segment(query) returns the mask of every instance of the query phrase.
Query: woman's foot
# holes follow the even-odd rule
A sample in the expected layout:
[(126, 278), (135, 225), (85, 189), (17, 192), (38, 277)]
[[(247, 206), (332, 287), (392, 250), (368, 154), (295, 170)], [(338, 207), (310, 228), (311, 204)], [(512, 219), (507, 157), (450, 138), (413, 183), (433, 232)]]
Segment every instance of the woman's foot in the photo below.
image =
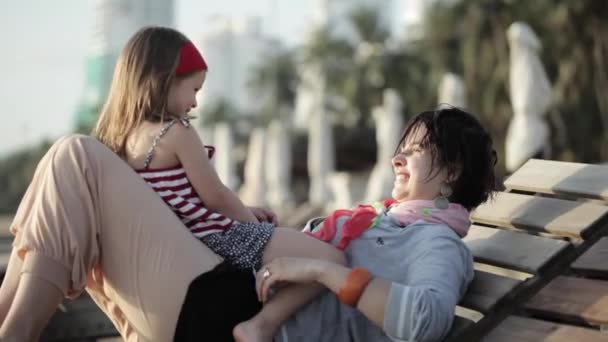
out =
[(274, 331), (271, 327), (264, 324), (260, 319), (256, 320), (255, 318), (250, 320), (242, 322), (235, 326), (233, 330), (233, 335), (236, 342), (272, 342), (274, 335)]

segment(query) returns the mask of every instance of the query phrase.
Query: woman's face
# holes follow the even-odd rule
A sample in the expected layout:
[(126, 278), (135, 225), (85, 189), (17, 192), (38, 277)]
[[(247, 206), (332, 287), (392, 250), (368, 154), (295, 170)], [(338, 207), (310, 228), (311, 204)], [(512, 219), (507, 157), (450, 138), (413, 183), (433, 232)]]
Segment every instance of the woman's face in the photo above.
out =
[(441, 184), (447, 180), (447, 173), (445, 169), (437, 170), (431, 170), (432, 158), (431, 154), (429, 150), (420, 145), (422, 139), (426, 133), (426, 129), (423, 124), (416, 129), (406, 138), (399, 151), (392, 159), (392, 163), (395, 176), (394, 186), (392, 192), (393, 198), (398, 201), (415, 200), (432, 200), (440, 194), (440, 190)]

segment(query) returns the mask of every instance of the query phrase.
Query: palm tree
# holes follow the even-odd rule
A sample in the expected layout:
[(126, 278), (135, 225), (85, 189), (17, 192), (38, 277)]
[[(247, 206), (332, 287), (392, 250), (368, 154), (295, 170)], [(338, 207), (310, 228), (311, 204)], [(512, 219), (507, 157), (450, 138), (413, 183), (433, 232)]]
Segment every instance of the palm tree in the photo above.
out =
[(15, 152), (0, 159), (0, 214), (14, 214), (33, 176), (38, 163), (51, 146), (51, 141), (44, 141), (40, 143)]
[(199, 123), (200, 127), (207, 126), (213, 126), (213, 124), (220, 122), (230, 122), (235, 120), (239, 116), (234, 107), (230, 102), (224, 99), (215, 102), (211, 105), (203, 108), (200, 112), (201, 119)]
[(359, 126), (368, 122), (373, 107), (381, 103), (382, 97), (382, 91), (386, 85), (386, 79), (383, 67), (383, 62), (386, 51), (386, 42), (389, 36), (387, 28), (383, 26), (378, 11), (368, 7), (360, 7), (354, 9), (350, 14), (349, 18), (360, 40), (359, 44), (352, 47), (355, 56), (352, 62), (352, 70), (348, 73), (343, 81), (341, 89), (347, 103), (351, 104), (350, 111), (355, 113)]
[(332, 96), (339, 98), (338, 102), (343, 105), (335, 111), (344, 119), (340, 122), (353, 122), (358, 126), (368, 123), (369, 115), (373, 106), (378, 104), (381, 97), (381, 91), (385, 85), (385, 80), (382, 60), (385, 52), (384, 44), (389, 35), (388, 31), (382, 25), (379, 15), (375, 9), (364, 7), (354, 9), (348, 17), (360, 41), (356, 44), (345, 39), (332, 35), (330, 27), (321, 27), (314, 30), (303, 49), (303, 63), (307, 63), (319, 65), (326, 79), (327, 91)]
[(334, 37), (331, 32), (329, 27), (319, 27), (312, 30), (307, 42), (306, 42), (298, 53), (300, 57), (299, 62), (303, 64), (318, 65), (326, 81), (327, 89), (330, 93), (340, 93), (340, 85), (351, 67), (353, 52), (353, 48), (349, 42), (343, 39)]
[(417, 51), (429, 60), (434, 74), (449, 70), (462, 74), (467, 85), (469, 102), (473, 110), (481, 115), (482, 119), (502, 146), (506, 124), (511, 115), (511, 108), (507, 89), (508, 81), (509, 56), (505, 33), (509, 25), (515, 21), (525, 21), (535, 30), (543, 44), (542, 59), (554, 88), (556, 99), (550, 118), (555, 127), (567, 127), (565, 142), (554, 141), (554, 148), (559, 158), (593, 162), (608, 158), (606, 131), (608, 127), (608, 100), (605, 95), (608, 90), (608, 23), (605, 19), (608, 15), (608, 4), (602, 0), (576, 1), (541, 0), (533, 1), (479, 0), (437, 1), (430, 8), (425, 18), (424, 40)]
[(282, 110), (285, 108), (293, 108), (295, 100), (295, 91), (297, 80), (297, 76), (293, 53), (288, 50), (279, 49), (265, 58), (265, 62), (253, 69), (252, 76), (248, 81), (248, 86), (253, 95), (257, 98), (263, 99), (264, 103), (261, 107), (261, 112), (257, 117), (261, 124), (266, 124), (271, 120), (289, 114), (291, 110)]

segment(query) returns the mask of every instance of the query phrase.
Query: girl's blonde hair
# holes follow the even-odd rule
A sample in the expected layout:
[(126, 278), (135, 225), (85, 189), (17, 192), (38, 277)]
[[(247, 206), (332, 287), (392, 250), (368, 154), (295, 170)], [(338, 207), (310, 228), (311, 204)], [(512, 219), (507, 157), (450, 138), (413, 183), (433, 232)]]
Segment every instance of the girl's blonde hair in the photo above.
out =
[(170, 87), (175, 77), (175, 72), (179, 59), (180, 49), (188, 40), (184, 35), (174, 29), (162, 27), (145, 27), (134, 34), (123, 49), (117, 61), (110, 88), (108, 97), (101, 111), (93, 132), (94, 136), (123, 158), (126, 154), (126, 142), (129, 135), (145, 120), (156, 122), (161, 122), (171, 116), (167, 111), (167, 99)]

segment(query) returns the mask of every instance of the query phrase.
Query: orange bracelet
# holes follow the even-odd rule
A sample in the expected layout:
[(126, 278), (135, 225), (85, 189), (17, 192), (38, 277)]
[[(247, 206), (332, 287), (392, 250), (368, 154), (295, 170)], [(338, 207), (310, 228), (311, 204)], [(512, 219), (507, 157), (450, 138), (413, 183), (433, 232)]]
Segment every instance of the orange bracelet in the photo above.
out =
[(364, 268), (360, 267), (355, 267), (348, 275), (346, 280), (343, 284), (338, 293), (338, 297), (339, 301), (345, 304), (352, 306), (356, 306), (362, 294), (372, 278), (370, 273)]

